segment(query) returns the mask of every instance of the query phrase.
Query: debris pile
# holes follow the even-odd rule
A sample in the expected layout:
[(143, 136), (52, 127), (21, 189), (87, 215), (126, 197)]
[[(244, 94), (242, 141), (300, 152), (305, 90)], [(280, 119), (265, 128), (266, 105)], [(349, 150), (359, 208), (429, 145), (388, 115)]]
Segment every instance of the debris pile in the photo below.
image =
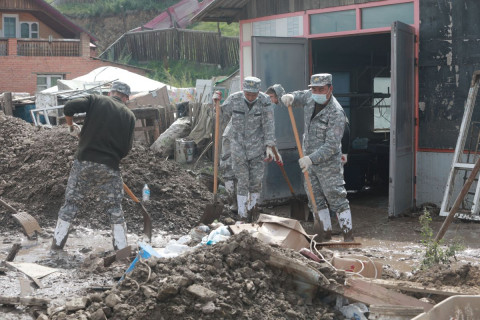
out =
[[(95, 293), (80, 299), (82, 303), (67, 302), (65, 306), (50, 306), (49, 311), (49, 319), (106, 319), (185, 319), (341, 319), (342, 315), (322, 299), (329, 294), (315, 294), (315, 287), (311, 295), (299, 293), (299, 287), (294, 275), (277, 266), (268, 263), (271, 256), (290, 258), (297, 263), (322, 272), (330, 286), (335, 286), (344, 281), (344, 273), (335, 273), (324, 264), (314, 262), (293, 251), (271, 247), (243, 232), (213, 246), (205, 246), (188, 254), (171, 259), (149, 259), (137, 264), (134, 270), (123, 280), (112, 289), (103, 293)], [(70, 305), (84, 306), (76, 309)]]
[[(24, 210), (40, 221), (42, 227), (54, 226), (58, 211), (64, 200), (64, 192), (78, 142), (75, 138), (68, 135), (65, 127), (60, 126), (51, 128), (35, 127), (20, 119), (0, 114), (0, 185), (0, 197), (18, 210)], [(205, 206), (211, 199), (211, 194), (193, 172), (188, 173), (174, 162), (159, 158), (145, 146), (136, 143), (129, 155), (121, 163), (122, 176), (125, 183), (139, 198), (144, 184), (148, 184), (151, 190), (151, 199), (145, 206), (151, 215), (154, 228), (174, 233), (186, 233), (197, 224)], [(85, 199), (76, 218), (77, 223), (86, 227), (110, 229), (109, 218), (103, 214), (102, 201), (93, 194)], [(125, 195), (122, 205), (124, 210), (129, 230), (140, 232), (142, 224), (142, 216), (134, 202)], [(0, 232), (13, 227), (14, 223), (8, 215), (2, 214), (0, 219)]]

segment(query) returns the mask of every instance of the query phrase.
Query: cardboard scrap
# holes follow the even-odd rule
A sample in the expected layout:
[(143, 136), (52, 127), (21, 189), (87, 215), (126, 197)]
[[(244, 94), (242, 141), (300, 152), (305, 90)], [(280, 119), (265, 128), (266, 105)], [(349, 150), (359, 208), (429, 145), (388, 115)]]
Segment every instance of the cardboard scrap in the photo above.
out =
[(265, 214), (261, 214), (256, 224), (235, 225), (229, 227), (233, 234), (246, 230), (249, 232), (255, 237), (266, 243), (277, 245), (281, 247), (293, 249), (297, 251), (303, 248), (309, 248), (309, 243), (308, 236), (298, 220), (297, 220), (270, 215)]
[(57, 272), (58, 270), (53, 268), (42, 266), (34, 263), (18, 262), (6, 262), (6, 263), (14, 268), (15, 268), (24, 273), (28, 276), (32, 278), (38, 278), (38, 279), (46, 276), (54, 272)]

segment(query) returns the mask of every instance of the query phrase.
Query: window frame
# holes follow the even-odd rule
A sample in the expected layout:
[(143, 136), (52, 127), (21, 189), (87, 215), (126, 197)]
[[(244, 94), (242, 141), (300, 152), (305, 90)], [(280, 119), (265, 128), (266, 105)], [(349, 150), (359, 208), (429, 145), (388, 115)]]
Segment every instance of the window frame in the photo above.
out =
[(2, 14), (2, 31), (1, 33), (2, 37), (7, 38), (5, 35), (5, 18), (15, 18), (15, 37), (8, 37), (11, 38), (18, 38), (19, 34), (20, 34), (19, 15), (17, 14)]
[[(20, 35), (19, 35), (21, 39), (38, 39), (39, 37), (39, 24), (38, 22), (30, 21), (22, 21), (18, 24), (20, 24)], [(21, 28), (23, 24), (27, 24), (28, 26), (28, 33), (29, 33), (28, 37), (22, 37), (22, 32)], [(35, 31), (31, 30), (33, 25), (37, 25), (37, 30)], [(33, 37), (33, 34), (36, 34), (36, 37)]]
[[(37, 74), (37, 81), (36, 88), (36, 92), (39, 92), (54, 86), (53, 84), (52, 86), (52, 79), (53, 77), (60, 78), (56, 80), (62, 80), (65, 78), (65, 74), (60, 74), (62, 73), (56, 74), (57, 73), (53, 73), (51, 74)], [(39, 89), (38, 79), (40, 78), (45, 78), (46, 80), (46, 86), (45, 88), (43, 84), (41, 89)]]

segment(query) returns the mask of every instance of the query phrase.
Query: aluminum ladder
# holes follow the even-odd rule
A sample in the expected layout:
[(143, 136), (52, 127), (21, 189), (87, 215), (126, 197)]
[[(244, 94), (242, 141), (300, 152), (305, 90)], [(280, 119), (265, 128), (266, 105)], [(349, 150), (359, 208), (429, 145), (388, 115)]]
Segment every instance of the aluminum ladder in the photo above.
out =
[[(440, 211), (440, 216), (448, 216), (450, 210), (455, 199), (451, 198), (455, 190), (455, 180), (458, 185), (458, 174), (463, 172), (465, 175), (469, 174), (475, 165), (476, 160), (480, 155), (476, 152), (478, 148), (478, 142), (472, 157), (468, 156), (465, 162), (461, 160), (465, 159), (464, 153), (466, 140), (471, 126), (471, 120), (480, 83), (480, 70), (476, 70), (473, 75), (466, 103), (463, 117), (451, 167), (448, 178), (441, 206)], [(477, 178), (472, 186), (476, 191), (468, 193), (473, 196), (473, 201), (471, 201), (471, 207), (465, 206), (457, 212), (456, 217), (461, 219), (474, 220), (480, 221), (480, 216), (479, 214), (480, 208), (479, 204), (480, 200), (480, 185)], [(474, 133), (472, 129), (471, 135)]]

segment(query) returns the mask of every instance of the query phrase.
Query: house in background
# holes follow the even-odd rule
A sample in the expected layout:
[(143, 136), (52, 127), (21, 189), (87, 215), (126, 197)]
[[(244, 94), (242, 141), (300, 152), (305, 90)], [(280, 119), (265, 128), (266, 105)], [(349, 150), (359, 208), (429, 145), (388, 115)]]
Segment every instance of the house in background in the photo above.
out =
[[(41, 0), (0, 1), (0, 69), (2, 76), (0, 80), (0, 92), (27, 92), (32, 94), (55, 85), (59, 79), (72, 79), (85, 74), (101, 66), (119, 66), (119, 64), (104, 61), (95, 58), (96, 53), (94, 44), (97, 39), (82, 28), (75, 24), (46, 2)], [(147, 70), (123, 65), (122, 68), (144, 76)]]
[[(263, 90), (275, 83), (282, 83), (287, 92), (306, 88), (311, 74), (326, 72), (333, 74), (334, 94), (342, 104), (350, 120), (352, 145), (345, 171), (346, 183), (369, 179), (384, 195), (389, 204), (389, 216), (397, 216), (423, 203), (441, 204), (450, 169), (473, 73), (479, 69), (480, 0), (324, 0), (214, 0), (195, 16), (191, 21), (239, 22), (240, 34), (240, 64), (241, 78), (252, 75), (262, 78)], [(293, 172), (298, 155), (286, 111), (282, 108), (276, 108), (275, 115), (277, 144), (285, 161), (285, 168), (290, 171), (299, 193), (303, 190), (300, 171)], [(290, 190), (281, 188), (281, 175), (272, 164), (266, 171), (263, 194), (270, 198), (287, 197)], [(478, 129), (468, 137), (473, 146), (470, 151), (476, 153), (480, 136)], [(303, 130), (303, 110), (295, 110), (298, 130)], [(475, 111), (472, 120), (478, 123), (480, 119), (480, 110)], [(462, 173), (456, 186), (461, 187), (465, 180)], [(473, 195), (468, 194), (464, 203), (473, 201)], [(290, 158), (293, 168), (288, 168)]]

